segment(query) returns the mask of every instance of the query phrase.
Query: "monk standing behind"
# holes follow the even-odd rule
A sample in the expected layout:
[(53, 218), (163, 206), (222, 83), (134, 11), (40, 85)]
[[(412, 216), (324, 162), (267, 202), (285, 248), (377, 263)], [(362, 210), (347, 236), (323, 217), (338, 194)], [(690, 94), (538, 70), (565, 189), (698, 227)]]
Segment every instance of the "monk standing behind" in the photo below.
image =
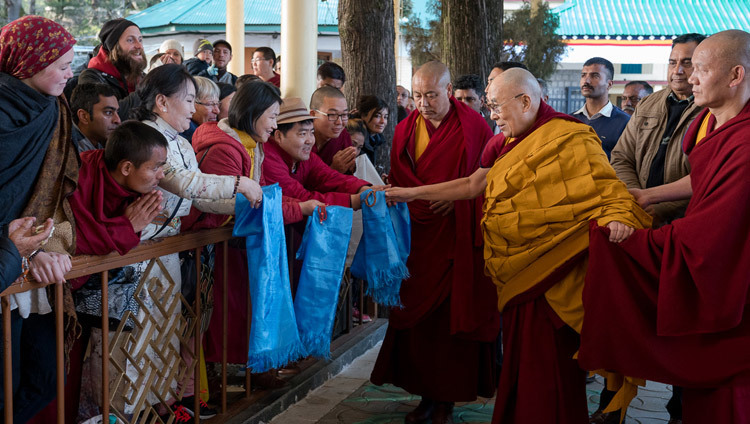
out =
[(617, 179), (593, 129), (571, 117), (556, 112), (542, 101), (540, 87), (531, 73), (522, 69), (509, 69), (495, 79), (489, 87), (489, 107), (503, 135), (490, 168), (481, 168), (470, 177), (437, 185), (408, 189), (393, 188), (385, 192), (391, 200), (471, 198), (485, 192), (483, 227), (486, 269), (497, 287), (499, 309), (503, 318), (503, 364), (492, 423), (537, 424), (578, 424), (588, 422), (584, 372), (573, 357), (578, 348), (583, 315), (581, 295), (587, 262), (589, 219), (611, 228), (613, 241), (619, 241), (636, 228), (650, 225), (650, 219), (628, 193), (624, 184)]
[[(739, 29), (716, 33), (696, 47), (692, 59), (694, 70), (690, 80), (696, 105), (707, 107), (691, 124), (683, 141), (683, 148), (689, 156), (691, 175), (671, 185), (687, 181), (692, 197), (683, 218), (654, 230), (639, 230), (619, 245), (610, 244), (598, 228), (591, 231), (592, 252), (585, 290), (586, 321), (583, 328), (580, 361), (592, 367), (611, 369), (638, 377), (683, 386), (683, 423), (750, 423), (750, 284), (750, 119), (750, 34)], [(661, 192), (670, 185), (643, 190)]]
[[(394, 308), (391, 312), (389, 326), (371, 378), (376, 385), (391, 383), (423, 398), (418, 407), (406, 416), (406, 423), (423, 422), (431, 418), (434, 424), (452, 422), (453, 403), (457, 401), (473, 401), (478, 396), (491, 397), (494, 391), (494, 343), (499, 327), (499, 315), (495, 307), (496, 297), (491, 283), (482, 271), (482, 245), (479, 227), (481, 199), (455, 202), (434, 202), (414, 201), (409, 206), (412, 229), (411, 252), (407, 264), (411, 277), (403, 282), (400, 293), (403, 309)], [(477, 169), (482, 148), (492, 134), (484, 119), (472, 109), (453, 98), (449, 72), (446, 66), (438, 62), (429, 62), (421, 67), (413, 77), (413, 89), (419, 111), (397, 125), (392, 149), (390, 182), (402, 186), (411, 187), (437, 183), (468, 176)]]

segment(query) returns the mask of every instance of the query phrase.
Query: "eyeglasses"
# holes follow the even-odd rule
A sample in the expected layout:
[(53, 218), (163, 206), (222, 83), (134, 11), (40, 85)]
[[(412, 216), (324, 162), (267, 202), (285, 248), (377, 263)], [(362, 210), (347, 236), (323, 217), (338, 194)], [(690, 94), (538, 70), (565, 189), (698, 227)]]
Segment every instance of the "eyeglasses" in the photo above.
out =
[(253, 58), (252, 60), (251, 58), (251, 63), (257, 63), (261, 61), (270, 61), (273, 59), (257, 58)]
[(195, 103), (206, 107), (209, 108), (220, 107), (220, 103), (216, 102), (209, 102), (211, 103), (205, 102), (195, 101)]
[(326, 113), (316, 109), (315, 111), (324, 115), (327, 117), (328, 121), (332, 122), (336, 122), (340, 117), (342, 123), (347, 122), (349, 118), (348, 113), (349, 112), (346, 112), (342, 114)]
[(502, 107), (506, 105), (512, 101), (517, 99), (525, 95), (527, 93), (520, 93), (512, 98), (500, 104), (487, 104), (487, 106), (491, 112), (499, 115), (501, 112)]

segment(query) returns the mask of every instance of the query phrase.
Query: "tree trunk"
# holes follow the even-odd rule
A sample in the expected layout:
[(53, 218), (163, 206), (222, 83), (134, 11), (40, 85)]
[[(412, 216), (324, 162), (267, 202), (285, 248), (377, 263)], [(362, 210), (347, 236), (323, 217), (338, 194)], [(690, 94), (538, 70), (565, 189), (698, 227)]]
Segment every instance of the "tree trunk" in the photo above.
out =
[(453, 79), (465, 74), (478, 74), (484, 81), (491, 70), (492, 65), (500, 60), (503, 46), (502, 37), (503, 0), (442, 0), (441, 18), (442, 34), (442, 60), (449, 68)]
[(388, 172), (390, 168), (390, 151), (397, 117), (395, 56), (394, 47), (394, 12), (392, 0), (340, 0), (338, 12), (339, 32), (341, 39), (343, 65), (347, 78), (343, 88), (350, 108), (355, 108), (360, 95), (376, 95), (388, 103), (390, 110), (389, 120), (383, 135), (387, 142), (378, 148), (375, 164), (379, 172)]
[(20, 17), (21, 5), (21, 0), (5, 0), (5, 4), (7, 9), (7, 23), (12, 22)]

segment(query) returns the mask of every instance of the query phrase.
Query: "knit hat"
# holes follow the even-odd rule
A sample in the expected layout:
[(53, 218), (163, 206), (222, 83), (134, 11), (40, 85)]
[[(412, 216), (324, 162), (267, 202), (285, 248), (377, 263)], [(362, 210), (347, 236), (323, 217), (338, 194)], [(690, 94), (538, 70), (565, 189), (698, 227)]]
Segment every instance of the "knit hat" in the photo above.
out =
[(105, 22), (99, 34), (99, 38), (106, 51), (111, 51), (117, 44), (122, 33), (130, 26), (138, 26), (133, 22), (123, 18), (118, 18)]
[(213, 43), (214, 50), (217, 46), (217, 45), (221, 44), (225, 45), (232, 53), (232, 47), (230, 43), (225, 40), (221, 39), (217, 40)]
[(205, 50), (213, 51), (213, 46), (209, 40), (205, 39), (199, 39), (197, 40), (196, 40), (193, 46), (194, 56), (196, 56), (201, 52)]
[(298, 97), (290, 97), (284, 99), (280, 107), (279, 113), (277, 117), (277, 124), (285, 124), (315, 119), (319, 119), (319, 117), (310, 115), (310, 113), (302, 99)]
[(180, 54), (180, 56), (184, 58), (184, 50), (182, 44), (178, 41), (174, 39), (164, 40), (159, 49), (159, 53), (165, 53), (171, 49), (177, 50)]
[(0, 71), (19, 79), (26, 79), (42, 71), (70, 50), (76, 42), (72, 35), (59, 24), (46, 18), (32, 15), (28, 15), (15, 20), (4, 26), (0, 32)]

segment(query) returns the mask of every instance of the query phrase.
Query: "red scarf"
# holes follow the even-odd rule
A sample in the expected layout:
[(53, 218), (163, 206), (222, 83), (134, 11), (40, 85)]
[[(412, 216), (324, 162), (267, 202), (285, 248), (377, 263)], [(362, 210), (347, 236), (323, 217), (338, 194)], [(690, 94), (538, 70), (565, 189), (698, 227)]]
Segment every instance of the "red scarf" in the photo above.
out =
[(39, 16), (29, 15), (18, 19), (3, 27), (0, 33), (0, 71), (19, 79), (26, 79), (40, 72), (69, 51), (76, 42), (72, 35), (65, 30), (60, 24)]
[(82, 164), (79, 172), (78, 189), (70, 196), (70, 204), (75, 216), (77, 237), (76, 254), (104, 255), (116, 250), (121, 255), (126, 253), (140, 243), (140, 237), (134, 230), (130, 221), (124, 214), (126, 207), (140, 196), (140, 194), (129, 191), (116, 182), (104, 165), (104, 150), (93, 150), (81, 153)]
[[(451, 333), (478, 340), (493, 340), (497, 335), (499, 320), (495, 287), (483, 272), (484, 265), (480, 224), (483, 198), (456, 202), (453, 213), (445, 217), (433, 213), (427, 201), (415, 201), (408, 203), (412, 224), (412, 248), (407, 264), (412, 276), (402, 284), (401, 297), (405, 309), (394, 309), (391, 314), (391, 324), (398, 328), (410, 328), (439, 307), (449, 296), (451, 304)], [(469, 176), (478, 168), (481, 150), (492, 134), (484, 119), (472, 109), (451, 97), (451, 108), (438, 127), (434, 128), (426, 121), (431, 136), (430, 142), (418, 161), (415, 161), (415, 127), (419, 113), (413, 113), (397, 126), (391, 153), (391, 183), (398, 186), (411, 187), (442, 182)]]

